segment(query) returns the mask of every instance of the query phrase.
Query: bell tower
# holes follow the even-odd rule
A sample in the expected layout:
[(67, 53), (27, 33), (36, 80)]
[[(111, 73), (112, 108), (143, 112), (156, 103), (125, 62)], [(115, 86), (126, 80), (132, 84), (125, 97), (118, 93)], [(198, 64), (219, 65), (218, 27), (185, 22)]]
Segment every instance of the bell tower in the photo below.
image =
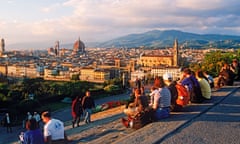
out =
[(2, 38), (0, 42), (0, 55), (3, 55), (5, 51), (5, 42), (3, 38)]
[(179, 56), (178, 45), (178, 41), (179, 40), (175, 39), (173, 49), (173, 66), (178, 67), (179, 65)]

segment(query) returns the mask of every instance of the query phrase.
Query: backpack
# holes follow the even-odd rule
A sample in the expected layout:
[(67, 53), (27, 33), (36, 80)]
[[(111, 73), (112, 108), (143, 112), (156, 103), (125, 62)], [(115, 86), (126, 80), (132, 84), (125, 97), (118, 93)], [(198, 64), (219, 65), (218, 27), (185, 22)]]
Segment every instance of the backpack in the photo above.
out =
[(192, 90), (190, 92), (190, 101), (193, 103), (199, 103), (203, 102), (204, 99), (202, 95), (201, 88), (197, 86), (197, 85), (190, 77), (190, 79), (192, 83)]
[(178, 94), (178, 98), (176, 100), (176, 104), (177, 104), (183, 107), (184, 106), (188, 105), (190, 100), (190, 96), (188, 91), (184, 86), (180, 84), (176, 84), (175, 86), (177, 90)]
[(152, 119), (153, 113), (153, 109), (147, 108), (147, 109), (143, 111), (138, 113), (134, 118), (130, 120), (130, 127), (134, 129), (139, 129), (152, 122), (153, 121)]

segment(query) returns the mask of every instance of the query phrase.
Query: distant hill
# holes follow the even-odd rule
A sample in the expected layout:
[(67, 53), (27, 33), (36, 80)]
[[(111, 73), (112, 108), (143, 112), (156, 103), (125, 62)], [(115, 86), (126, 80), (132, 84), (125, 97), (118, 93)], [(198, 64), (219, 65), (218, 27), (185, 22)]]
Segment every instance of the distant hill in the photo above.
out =
[(167, 30), (163, 31), (157, 30), (152, 30), (154, 31), (149, 31), (144, 33), (138, 34), (132, 34), (111, 40), (95, 45), (94, 47), (129, 47), (127, 48), (143, 46), (148, 47), (163, 47), (161, 48), (168, 47), (172, 47), (175, 39), (178, 39), (179, 44), (186, 47), (195, 48), (207, 48), (211, 47), (218, 48), (240, 48), (240, 36), (227, 35), (211, 34), (204, 34), (204, 35), (185, 32), (174, 30)]

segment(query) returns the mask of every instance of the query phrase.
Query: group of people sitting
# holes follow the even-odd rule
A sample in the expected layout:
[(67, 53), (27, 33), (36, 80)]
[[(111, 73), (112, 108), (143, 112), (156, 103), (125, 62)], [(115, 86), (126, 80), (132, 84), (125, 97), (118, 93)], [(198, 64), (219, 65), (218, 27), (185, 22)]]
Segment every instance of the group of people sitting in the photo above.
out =
[(151, 92), (148, 97), (144, 91), (144, 87), (138, 87), (133, 90), (134, 94), (124, 110), (124, 112), (127, 116), (127, 118), (122, 118), (122, 122), (124, 126), (136, 129), (140, 128), (147, 124), (151, 122), (157, 121), (170, 116), (170, 111), (179, 111), (183, 107), (191, 103), (201, 103), (205, 100), (211, 99), (211, 90), (214, 86), (214, 82), (212, 77), (205, 72), (201, 70), (194, 72), (187, 68), (183, 69), (181, 78), (177, 81), (174, 81), (172, 75), (169, 73), (165, 73), (163, 76), (155, 78), (154, 84), (151, 88)]
[(226, 86), (226, 85), (228, 86), (232, 86), (235, 80), (240, 80), (240, 65), (237, 59), (233, 59), (232, 63), (231, 64), (225, 63), (224, 64), (219, 73), (217, 84), (217, 87)]

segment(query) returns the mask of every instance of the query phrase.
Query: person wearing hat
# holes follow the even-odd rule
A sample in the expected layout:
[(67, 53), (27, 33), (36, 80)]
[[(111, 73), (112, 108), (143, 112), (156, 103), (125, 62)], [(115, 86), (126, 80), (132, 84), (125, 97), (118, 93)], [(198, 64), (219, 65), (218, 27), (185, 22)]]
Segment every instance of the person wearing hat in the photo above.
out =
[(46, 111), (44, 112), (43, 112), (41, 116), (44, 123), (45, 123), (44, 128), (44, 133), (43, 131), (44, 138), (44, 142), (48, 144), (66, 144), (67, 142), (67, 138), (65, 134), (64, 127), (64, 126), (63, 122), (57, 119), (52, 118), (50, 112)]

